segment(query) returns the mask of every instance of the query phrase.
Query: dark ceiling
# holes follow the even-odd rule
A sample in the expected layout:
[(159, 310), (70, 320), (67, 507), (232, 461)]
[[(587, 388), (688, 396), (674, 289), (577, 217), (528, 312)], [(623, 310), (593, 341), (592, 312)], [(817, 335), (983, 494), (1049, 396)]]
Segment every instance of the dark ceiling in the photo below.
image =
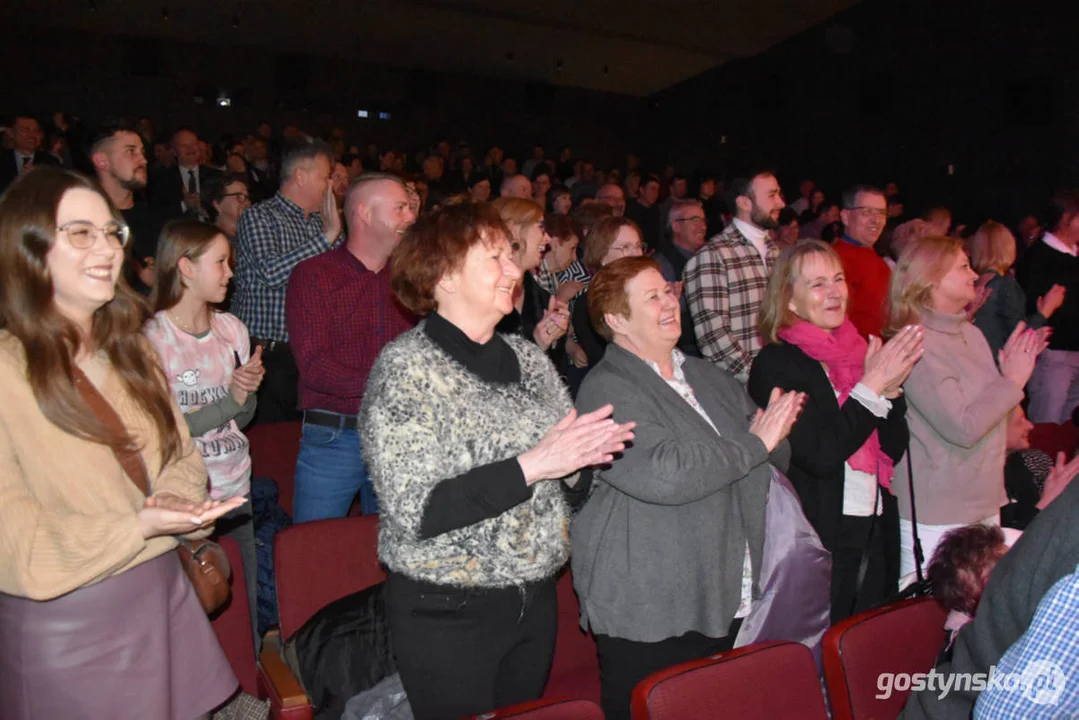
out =
[(732, 59), (754, 55), (852, 5), (858, 0), (757, 0), (750, 2), (711, 0), (328, 0), (8, 0), (8, 17), (34, 17), (41, 24), (141, 36), (162, 36), (220, 45), (251, 45), (285, 51), (344, 57), (354, 61), (458, 73), (515, 78), (642, 96), (648, 96)]

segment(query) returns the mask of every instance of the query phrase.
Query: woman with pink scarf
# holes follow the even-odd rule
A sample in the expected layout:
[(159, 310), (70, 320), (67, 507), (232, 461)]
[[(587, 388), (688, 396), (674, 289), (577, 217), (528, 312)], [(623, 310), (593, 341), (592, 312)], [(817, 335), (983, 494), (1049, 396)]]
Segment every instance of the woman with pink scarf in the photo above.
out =
[(847, 317), (848, 290), (841, 261), (833, 247), (809, 239), (783, 251), (775, 265), (761, 310), (760, 329), (767, 343), (753, 363), (747, 390), (758, 404), (765, 405), (774, 387), (806, 393), (805, 409), (790, 433), (792, 456), (788, 475), (801, 500), (804, 513), (832, 555), (831, 617), (833, 623), (878, 604), (894, 593), (898, 576), (898, 516), (895, 496), (891, 491), (895, 465), (906, 450), (909, 437), (901, 386), (923, 352), (920, 326), (905, 328), (885, 345), (878, 337), (862, 338)]

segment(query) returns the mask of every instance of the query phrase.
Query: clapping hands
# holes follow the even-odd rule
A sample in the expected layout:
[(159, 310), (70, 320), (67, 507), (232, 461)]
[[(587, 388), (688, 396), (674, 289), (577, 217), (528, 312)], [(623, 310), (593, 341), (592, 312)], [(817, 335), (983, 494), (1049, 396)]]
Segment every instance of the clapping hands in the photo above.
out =
[(262, 361), (263, 346), (257, 346), (247, 362), (233, 370), (230, 392), (239, 405), (244, 405), (251, 393), (256, 392), (264, 377), (265, 371)]

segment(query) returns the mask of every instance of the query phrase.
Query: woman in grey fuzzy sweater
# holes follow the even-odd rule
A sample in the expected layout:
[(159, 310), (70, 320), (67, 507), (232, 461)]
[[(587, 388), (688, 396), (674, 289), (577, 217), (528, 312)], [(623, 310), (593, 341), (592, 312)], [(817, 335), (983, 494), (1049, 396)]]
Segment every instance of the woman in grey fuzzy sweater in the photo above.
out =
[(615, 402), (615, 419), (637, 422), (636, 439), (622, 456), (596, 474), (592, 495), (573, 521), (571, 532), (573, 580), (581, 603), (581, 624), (595, 633), (600, 661), (602, 706), (608, 720), (629, 718), (630, 695), (635, 684), (652, 672), (677, 663), (729, 649), (759, 587), (767, 496), (773, 463), (785, 469), (790, 455), (786, 438), (804, 403), (803, 393), (774, 390), (767, 410), (761, 412), (738, 381), (706, 360), (685, 356), (675, 348), (681, 334), (679, 298), (650, 257), (617, 259), (599, 271), (590, 284), (589, 307), (592, 324), (610, 340), (604, 356), (583, 382), (576, 406), (583, 413)]
[[(416, 719), (457, 718), (536, 698), (542, 693), (552, 660), (557, 619), (554, 577), (567, 560), (570, 505), (585, 499), (591, 482), (590, 465), (610, 460), (632, 436), (632, 425), (614, 423), (609, 406), (578, 417), (554, 367), (536, 344), (517, 335), (496, 335), (495, 326), (512, 308), (522, 275), (512, 260), (507, 229), (495, 211), (485, 203), (453, 206), (421, 219), (402, 240), (393, 257), (393, 288), (399, 300), (426, 320), (385, 347), (372, 370), (359, 418), (365, 459), (381, 504), (379, 558), (388, 567), (387, 610), (399, 671)], [(558, 318), (543, 317), (537, 331), (554, 333)]]

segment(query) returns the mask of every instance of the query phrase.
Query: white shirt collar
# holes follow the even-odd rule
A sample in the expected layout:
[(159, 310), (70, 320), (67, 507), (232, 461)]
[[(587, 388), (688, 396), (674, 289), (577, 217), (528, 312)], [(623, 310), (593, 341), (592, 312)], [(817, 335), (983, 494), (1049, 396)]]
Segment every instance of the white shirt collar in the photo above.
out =
[[(685, 361), (685, 356), (678, 348), (674, 348), (671, 355), (673, 370), (673, 379), (683, 383), (686, 382), (682, 367)], [(663, 378), (661, 370), (658, 364), (651, 360), (645, 359), (645, 362), (663, 379), (667, 382), (667, 378)]]
[(1073, 256), (1079, 256), (1079, 247), (1070, 247), (1065, 244), (1058, 238), (1050, 232), (1045, 232), (1041, 241), (1047, 245), (1057, 251)]
[(737, 229), (754, 245), (759, 247), (765, 244), (765, 240), (767, 235), (767, 231), (754, 225), (745, 222), (735, 217), (733, 222)]

